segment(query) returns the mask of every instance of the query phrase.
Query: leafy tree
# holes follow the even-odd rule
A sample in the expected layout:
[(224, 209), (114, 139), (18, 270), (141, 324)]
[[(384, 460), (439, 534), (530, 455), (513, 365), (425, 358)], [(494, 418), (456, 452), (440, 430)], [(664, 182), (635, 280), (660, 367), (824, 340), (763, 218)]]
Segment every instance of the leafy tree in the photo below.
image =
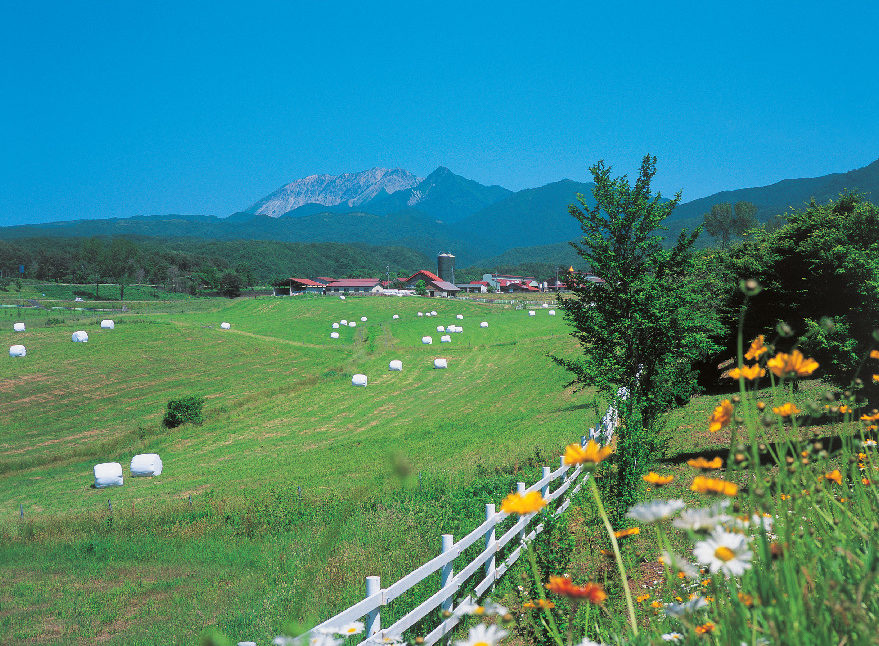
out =
[[(650, 184), (655, 172), (655, 157), (645, 156), (633, 187), (626, 176), (611, 178), (611, 169), (602, 162), (592, 165), (594, 208), (580, 193), (568, 212), (579, 221), (584, 237), (571, 245), (605, 284), (586, 281), (579, 271), (565, 278), (572, 296), (559, 295), (559, 303), (583, 350), (583, 359), (552, 358), (574, 375), (571, 384), (596, 389), (605, 400), (615, 403), (622, 423), (615, 431), (617, 474), (610, 487), (619, 512), (636, 500), (641, 486), (640, 476), (661, 453), (662, 414), (678, 401), (689, 397), (697, 386), (691, 362), (718, 348), (711, 340), (711, 334), (720, 332), (719, 322), (700, 292), (700, 280), (693, 273), (693, 246), (699, 232), (682, 232), (670, 250), (663, 247), (662, 225), (679, 202), (680, 192), (671, 201), (652, 194)], [(627, 389), (628, 397), (617, 396), (620, 387)]]
[[(822, 204), (813, 201), (802, 210), (788, 212), (784, 217), (785, 225), (771, 231), (759, 230), (745, 242), (731, 249), (722, 269), (731, 286), (740, 280), (754, 278), (762, 284), (764, 290), (752, 299), (745, 321), (745, 333), (749, 339), (763, 332), (770, 340), (779, 321), (786, 321), (796, 333), (809, 335), (800, 344), (801, 349), (815, 358), (821, 366), (818, 375), (844, 388), (848, 387), (862, 359), (869, 349), (872, 330), (879, 325), (879, 208), (857, 193), (843, 193), (838, 200)], [(730, 293), (724, 308), (727, 326), (733, 330), (743, 296), (736, 290)], [(875, 398), (879, 393), (865, 377), (871, 397)], [(820, 325), (823, 316), (832, 319), (832, 325)], [(726, 356), (734, 356), (734, 345), (726, 347)], [(785, 342), (779, 339), (779, 348), (787, 350)]]
[(219, 278), (218, 289), (221, 294), (227, 297), (232, 298), (240, 296), (243, 285), (242, 278), (236, 273), (232, 271), (227, 271)]
[(415, 289), (415, 293), (422, 296), (426, 295), (427, 291), (426, 290), (426, 282), (422, 279), (416, 283)]
[(733, 205), (722, 203), (713, 205), (709, 213), (704, 214), (704, 228), (712, 237), (720, 239), (722, 248), (728, 246), (732, 235), (741, 235), (758, 224), (756, 217), (757, 207), (751, 202), (741, 201)]

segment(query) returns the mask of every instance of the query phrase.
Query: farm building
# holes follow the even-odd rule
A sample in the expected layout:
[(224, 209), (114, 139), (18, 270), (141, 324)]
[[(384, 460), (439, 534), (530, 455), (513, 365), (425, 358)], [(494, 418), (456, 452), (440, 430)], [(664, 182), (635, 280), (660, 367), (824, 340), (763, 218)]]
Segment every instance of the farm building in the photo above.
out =
[(405, 289), (415, 289), (419, 281), (424, 281), (426, 291), (428, 296), (437, 297), (446, 297), (455, 296), (461, 289), (454, 284), (444, 281), (438, 276), (427, 270), (420, 270), (405, 280), (403, 281)]
[(483, 281), (472, 281), (469, 283), (460, 283), (455, 285), (463, 292), (470, 293), (485, 293), (488, 291), (489, 287), (487, 283)]
[(273, 291), (275, 296), (282, 296), (291, 295), (295, 293), (323, 293), (326, 287), (326, 283), (303, 278), (290, 278), (273, 286)]
[(379, 278), (360, 278), (356, 279), (345, 279), (333, 280), (326, 285), (325, 290), (326, 293), (347, 293), (351, 292), (372, 293), (382, 292), (382, 289)]

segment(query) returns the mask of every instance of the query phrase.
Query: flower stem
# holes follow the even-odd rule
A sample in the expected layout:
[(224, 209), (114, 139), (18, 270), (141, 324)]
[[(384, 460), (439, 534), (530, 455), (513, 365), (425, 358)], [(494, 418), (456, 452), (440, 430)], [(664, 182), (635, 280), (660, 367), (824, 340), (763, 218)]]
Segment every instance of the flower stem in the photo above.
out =
[[(540, 600), (546, 600), (543, 590), (543, 583), (537, 565), (531, 540), (527, 544), (526, 553), (532, 568), (532, 572)], [(564, 644), (551, 612), (549, 608), (544, 604), (542, 608), (546, 619), (546, 625), (555, 642), (559, 646), (564, 646)]]
[(615, 558), (617, 564), (626, 601), (630, 624), (632, 628), (634, 636), (638, 636), (638, 628), (630, 589), (629, 588), (625, 569), (614, 532), (607, 515), (598, 490), (593, 477), (589, 477), (588, 482), (597, 506), (598, 512), (601, 517), (610, 539)]

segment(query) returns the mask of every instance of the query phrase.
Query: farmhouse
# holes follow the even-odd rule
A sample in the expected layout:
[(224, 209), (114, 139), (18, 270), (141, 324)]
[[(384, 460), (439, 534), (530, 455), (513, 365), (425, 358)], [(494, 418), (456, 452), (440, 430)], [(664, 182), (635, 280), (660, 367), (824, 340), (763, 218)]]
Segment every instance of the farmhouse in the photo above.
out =
[(451, 297), (456, 296), (459, 291), (461, 291), (459, 287), (449, 282), (444, 281), (438, 276), (427, 270), (420, 270), (402, 282), (406, 289), (415, 289), (420, 280), (424, 282), (427, 295), (434, 297)]
[(372, 293), (382, 292), (382, 289), (379, 278), (360, 278), (356, 279), (344, 279), (334, 280), (328, 283), (325, 288), (325, 293), (347, 293), (351, 292)]
[(290, 278), (273, 286), (273, 291), (275, 296), (290, 295), (297, 293), (324, 293), (326, 286), (325, 282), (318, 281), (302, 278)]

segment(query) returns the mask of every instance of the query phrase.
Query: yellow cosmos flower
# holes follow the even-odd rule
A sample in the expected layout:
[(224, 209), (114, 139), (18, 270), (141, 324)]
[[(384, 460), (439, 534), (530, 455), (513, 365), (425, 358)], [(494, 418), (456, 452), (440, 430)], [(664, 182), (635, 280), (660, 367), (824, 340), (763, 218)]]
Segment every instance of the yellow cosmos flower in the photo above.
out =
[(773, 412), (782, 417), (789, 417), (798, 413), (803, 412), (793, 404), (789, 402), (781, 406), (777, 407), (773, 407)]
[(539, 491), (533, 491), (524, 495), (517, 493), (511, 493), (501, 502), (501, 511), (512, 514), (526, 515), (537, 512), (545, 506), (547, 502), (543, 497)]
[(717, 432), (730, 423), (733, 410), (733, 406), (730, 400), (726, 399), (721, 402), (714, 410), (709, 419), (709, 432)]
[(824, 477), (829, 480), (835, 481), (838, 485), (842, 485), (842, 477), (840, 471), (837, 469), (829, 473), (826, 473)]
[(709, 461), (701, 456), (697, 458), (688, 460), (687, 464), (692, 467), (704, 470), (710, 470), (722, 468), (723, 463), (720, 457), (718, 456)]
[(764, 335), (761, 334), (753, 340), (749, 349), (744, 356), (746, 360), (755, 360), (769, 350), (764, 344)]
[(614, 534), (617, 539), (639, 534), (641, 529), (638, 527), (628, 528), (623, 530), (617, 531)]
[(870, 358), (875, 359), (879, 359), (879, 350), (875, 350), (875, 349), (870, 352)]
[(715, 624), (711, 622), (706, 622), (705, 624), (695, 627), (695, 632), (698, 634), (704, 634), (712, 632), (715, 628)]
[(646, 593), (639, 595), (636, 599), (637, 602), (640, 603), (649, 599), (651, 595), (649, 593)]
[(692, 491), (700, 493), (717, 493), (729, 496), (735, 496), (738, 492), (738, 485), (734, 483), (718, 479), (714, 479), (701, 476), (696, 476), (693, 481), (690, 488)]
[(873, 374), (872, 376), (872, 380), (875, 382), (879, 383), (879, 374)]
[(578, 444), (571, 444), (566, 447), (564, 458), (565, 465), (575, 465), (587, 463), (597, 464), (603, 461), (613, 453), (614, 449), (610, 446), (601, 447), (593, 440), (590, 439), (586, 447), (582, 447)]
[(742, 377), (747, 380), (752, 381), (758, 378), (766, 375), (766, 371), (757, 364), (754, 364), (750, 366), (743, 366), (739, 368), (735, 368), (729, 371), (730, 378), (735, 379)]
[(652, 484), (656, 486), (662, 486), (668, 484), (674, 480), (674, 476), (670, 475), (664, 476), (651, 471), (647, 474), (642, 476), (642, 479), (649, 484)]
[(811, 375), (820, 365), (813, 359), (804, 357), (800, 351), (795, 349), (791, 354), (779, 353), (767, 362), (767, 366), (776, 376), (780, 378), (792, 376), (802, 377)]

